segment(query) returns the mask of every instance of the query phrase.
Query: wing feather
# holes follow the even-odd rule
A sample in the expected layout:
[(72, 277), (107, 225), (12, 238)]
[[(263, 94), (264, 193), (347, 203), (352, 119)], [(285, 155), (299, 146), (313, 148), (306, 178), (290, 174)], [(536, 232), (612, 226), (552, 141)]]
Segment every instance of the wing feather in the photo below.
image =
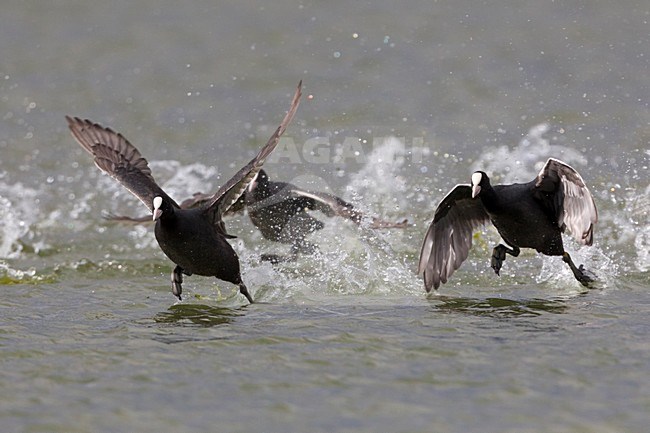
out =
[(575, 169), (560, 160), (549, 158), (545, 165), (537, 176), (535, 186), (539, 191), (546, 192), (555, 191), (555, 199), (552, 205), (552, 210), (556, 215), (559, 227), (563, 230), (568, 230), (578, 242), (584, 245), (593, 245), (593, 229), (598, 220), (598, 212), (593, 198), (583, 179)]
[(177, 206), (157, 184), (152, 175), (147, 161), (140, 153), (125, 137), (109, 128), (104, 127), (87, 119), (66, 116), (69, 128), (73, 136), (82, 147), (93, 156), (95, 165), (101, 170), (115, 179), (145, 204), (153, 212), (153, 198), (158, 195), (164, 197)]
[(488, 222), (489, 218), (480, 201), (471, 197), (471, 187), (467, 185), (458, 185), (445, 196), (436, 209), (433, 221), (428, 228), (424, 238), (421, 250), (418, 268), (418, 275), (424, 276), (425, 290), (428, 292), (439, 287), (441, 283), (446, 283), (448, 279), (461, 265), (468, 255), (472, 244), (472, 238), (474, 230)]
[(291, 196), (296, 197), (305, 198), (309, 209), (319, 211), (330, 217), (337, 216), (349, 219), (357, 223), (361, 221), (362, 214), (356, 209), (355, 210), (353, 205), (338, 197), (332, 194), (321, 192), (313, 192), (292, 187), (291, 190)]
[(244, 192), (249, 184), (262, 167), (264, 162), (277, 145), (280, 138), (293, 118), (297, 110), (302, 93), (302, 79), (298, 85), (296, 90), (289, 110), (281, 123), (265, 145), (254, 158), (223, 185), (219, 189), (206, 204), (207, 208), (214, 212), (215, 220), (220, 219), (223, 214), (237, 201)]
[[(295, 196), (308, 199), (309, 209), (320, 211), (330, 217), (337, 216), (348, 219), (356, 224), (361, 224), (364, 218), (364, 214), (353, 206), (352, 204), (332, 194), (321, 192), (314, 192), (293, 188), (291, 192), (293, 196)], [(368, 227), (375, 229), (398, 228), (403, 228), (408, 226), (408, 220), (404, 220), (396, 222), (386, 221), (380, 219), (376, 217), (372, 217), (372, 221)]]

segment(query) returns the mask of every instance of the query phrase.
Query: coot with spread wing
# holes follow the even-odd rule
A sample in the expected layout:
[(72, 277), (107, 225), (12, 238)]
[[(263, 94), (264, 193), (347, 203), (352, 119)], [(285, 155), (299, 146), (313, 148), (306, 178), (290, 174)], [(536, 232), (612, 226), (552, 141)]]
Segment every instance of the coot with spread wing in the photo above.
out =
[(549, 158), (537, 177), (528, 183), (507, 185), (491, 185), (486, 173), (478, 171), (471, 176), (471, 185), (458, 185), (446, 195), (436, 209), (433, 221), (427, 231), (422, 245), (418, 269), (418, 274), (423, 276), (426, 292), (437, 288), (448, 279), (467, 257), (472, 243), (473, 230), (491, 221), (507, 245), (499, 244), (493, 250), (491, 265), (497, 276), (507, 255), (518, 256), (521, 248), (531, 248), (548, 256), (562, 256), (577, 280), (587, 287), (594, 279), (588, 275), (583, 266), (577, 267), (564, 249), (561, 234), (567, 229), (580, 244), (591, 245), (593, 241), (593, 230), (598, 218), (597, 210), (592, 196), (582, 178), (576, 170), (560, 160)]
[(93, 156), (96, 166), (115, 179), (144, 203), (152, 213), (155, 224), (155, 235), (161, 249), (176, 265), (171, 275), (172, 293), (181, 299), (183, 275), (193, 275), (212, 276), (239, 286), (240, 292), (252, 303), (253, 299), (242, 280), (238, 256), (226, 239), (235, 237), (226, 232), (222, 219), (223, 214), (238, 200), (274, 148), (295, 114), (301, 95), (301, 81), (294, 95), (290, 109), (268, 142), (250, 162), (240, 170), (200, 206), (191, 208), (182, 208), (160, 188), (153, 178), (147, 161), (133, 145), (120, 134), (90, 121), (66, 116), (71, 133), (81, 146)]

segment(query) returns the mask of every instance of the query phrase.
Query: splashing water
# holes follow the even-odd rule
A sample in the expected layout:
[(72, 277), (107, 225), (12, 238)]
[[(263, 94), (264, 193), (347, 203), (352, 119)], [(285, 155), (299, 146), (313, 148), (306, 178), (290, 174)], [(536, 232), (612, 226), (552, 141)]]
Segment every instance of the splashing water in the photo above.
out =
[(636, 249), (637, 258), (635, 262), (636, 268), (642, 272), (647, 272), (650, 268), (650, 224), (648, 224), (650, 212), (650, 184), (645, 188), (645, 192), (640, 194), (636, 191), (629, 191), (630, 196), (628, 203), (629, 216), (628, 221), (631, 227), (627, 228), (634, 234), (634, 245)]
[[(323, 217), (325, 228), (312, 235), (311, 239), (319, 245), (316, 254), (300, 257), (297, 261), (273, 266), (259, 261), (259, 252), (247, 249), (243, 243), (238, 243), (244, 276), (251, 284), (269, 287), (265, 292), (265, 299), (292, 297), (300, 299), (318, 299), (330, 295), (400, 296), (407, 294), (422, 295), (421, 285), (410, 264), (393, 249), (394, 241), (403, 236), (402, 230), (372, 230), (338, 218)], [(364, 166), (352, 176), (343, 196), (368, 215), (387, 217), (381, 213), (388, 202), (390, 207), (388, 211), (395, 215), (408, 207), (408, 199), (404, 196), (408, 188), (406, 179), (398, 174), (405, 164), (405, 144), (396, 138), (388, 138), (370, 153)], [(280, 244), (258, 240), (264, 250), (268, 247), (274, 252), (287, 247)]]
[(35, 222), (38, 217), (39, 213), (36, 207), (37, 203), (38, 191), (25, 187), (21, 183), (7, 184), (0, 181), (0, 220), (2, 224), (0, 231), (0, 258), (18, 258), (23, 248), (19, 241), (24, 237), (30, 234), (30, 226)]
[(408, 203), (405, 194), (408, 190), (407, 180), (400, 173), (406, 162), (406, 148), (404, 143), (395, 137), (388, 137), (379, 146), (375, 146), (368, 156), (366, 164), (356, 173), (352, 174), (350, 182), (346, 189), (346, 195), (361, 206), (375, 207), (381, 211), (387, 205), (393, 208), (388, 210), (399, 213), (399, 209), (407, 209)]
[(542, 123), (531, 128), (526, 136), (514, 148), (504, 145), (482, 152), (480, 158), (476, 160), (472, 166), (472, 171), (482, 170), (486, 172), (497, 181), (506, 183), (527, 182), (534, 178), (539, 172), (549, 157), (555, 157), (575, 167), (585, 166), (588, 162), (582, 153), (561, 144), (551, 144), (551, 140), (545, 136), (552, 129), (548, 123)]
[[(161, 179), (166, 179), (161, 185), (166, 192), (176, 198), (179, 202), (197, 192), (209, 193), (214, 192), (212, 186), (212, 182), (219, 173), (216, 167), (209, 166), (199, 163), (195, 163), (187, 165), (182, 165), (177, 161), (156, 161), (150, 164), (152, 171), (158, 175)], [(222, 179), (225, 181), (230, 174), (225, 173), (226, 179)]]

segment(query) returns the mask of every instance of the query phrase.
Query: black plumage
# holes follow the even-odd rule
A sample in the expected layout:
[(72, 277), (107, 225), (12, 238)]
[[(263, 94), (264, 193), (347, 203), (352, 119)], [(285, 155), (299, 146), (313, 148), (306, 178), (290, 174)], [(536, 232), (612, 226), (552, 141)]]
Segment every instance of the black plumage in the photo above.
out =
[(433, 221), (427, 231), (422, 246), (417, 274), (423, 275), (426, 292), (436, 289), (449, 278), (467, 257), (471, 247), (473, 231), (491, 221), (507, 245), (499, 244), (493, 250), (491, 265), (498, 276), (506, 254), (517, 256), (522, 248), (531, 248), (545, 255), (561, 256), (571, 269), (576, 279), (587, 286), (594, 280), (585, 273), (583, 266), (576, 267), (570, 256), (564, 249), (561, 233), (568, 230), (578, 242), (584, 245), (591, 245), (593, 241), (593, 229), (598, 219), (595, 203), (585, 183), (577, 171), (562, 161), (550, 158), (535, 179), (528, 183), (507, 185), (491, 185), (487, 174), (480, 171), (473, 173), (471, 185), (458, 185), (446, 195), (436, 209)]
[[(307, 235), (324, 228), (324, 223), (311, 215), (309, 211), (319, 211), (329, 217), (338, 216), (349, 220), (358, 225), (364, 220), (364, 215), (350, 203), (332, 194), (302, 189), (290, 183), (270, 180), (265, 170), (260, 170), (256, 177), (248, 186), (245, 197), (247, 211), (252, 222), (260, 231), (266, 239), (291, 245), (292, 257), (299, 253), (311, 253), (316, 248), (306, 240)], [(372, 228), (401, 228), (407, 226), (407, 221), (395, 222), (389, 222), (373, 217), (369, 225)], [(271, 254), (268, 258), (274, 261), (279, 257)]]
[(120, 134), (90, 121), (66, 116), (71, 133), (81, 146), (93, 156), (96, 166), (118, 181), (144, 203), (152, 213), (155, 224), (155, 236), (162, 250), (176, 265), (171, 277), (173, 294), (181, 299), (183, 274), (190, 275), (214, 276), (239, 286), (240, 291), (252, 304), (253, 300), (241, 278), (239, 258), (226, 239), (235, 237), (226, 233), (222, 217), (238, 200), (276, 145), (296, 112), (301, 95), (301, 82), (294, 95), (290, 109), (268, 142), (253, 159), (230, 179), (213, 195), (203, 197), (202, 205), (189, 208), (182, 208), (160, 188), (153, 178), (147, 162), (136, 148)]

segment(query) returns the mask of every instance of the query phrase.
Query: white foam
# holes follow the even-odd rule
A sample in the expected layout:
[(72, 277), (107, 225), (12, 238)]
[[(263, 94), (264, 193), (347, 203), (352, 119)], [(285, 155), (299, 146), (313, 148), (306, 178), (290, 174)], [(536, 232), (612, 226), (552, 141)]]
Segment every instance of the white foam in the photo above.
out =
[(406, 192), (410, 190), (407, 181), (400, 173), (406, 162), (407, 152), (405, 144), (396, 137), (387, 137), (368, 154), (366, 164), (356, 173), (352, 174), (343, 198), (350, 198), (360, 208), (365, 211), (376, 210), (380, 212), (387, 211), (394, 215), (399, 213), (401, 209), (406, 209), (409, 204)]
[(23, 248), (19, 241), (30, 233), (30, 226), (35, 222), (39, 215), (37, 204), (38, 191), (26, 187), (20, 183), (8, 184), (0, 181), (0, 221), (2, 221), (2, 225), (0, 225), (0, 258), (14, 258), (19, 257)]
[(641, 192), (634, 190), (628, 192), (629, 196), (628, 205), (626, 210), (629, 214), (627, 221), (629, 226), (628, 229), (632, 232), (634, 239), (634, 244), (636, 251), (635, 267), (642, 272), (647, 272), (650, 268), (650, 226), (649, 222), (650, 210), (650, 184), (645, 188), (645, 192)]
[(482, 170), (489, 174), (494, 183), (506, 183), (527, 182), (535, 178), (549, 157), (554, 157), (574, 166), (579, 172), (579, 167), (584, 166), (587, 162), (586, 158), (579, 152), (560, 144), (552, 144), (547, 135), (551, 129), (549, 124), (542, 123), (531, 128), (526, 136), (516, 145), (512, 146), (504, 145), (493, 148), (484, 149), (477, 160), (472, 164), (472, 171)]
[[(590, 247), (578, 247), (569, 236), (563, 236), (566, 251), (570, 254), (573, 261), (577, 266), (583, 265), (587, 272), (595, 275), (596, 279), (594, 287), (603, 288), (614, 286), (616, 279), (620, 272), (619, 267), (612, 258), (607, 255), (599, 245), (595, 245)], [(574, 277), (568, 265), (563, 262), (561, 256), (547, 256), (539, 255), (542, 260), (542, 267), (537, 277), (537, 282), (545, 282), (564, 290), (568, 287), (573, 287), (576, 292), (579, 293), (586, 290)]]
[(190, 197), (196, 192), (209, 193), (216, 192), (216, 187), (213, 188), (213, 182), (224, 182), (232, 176), (236, 172), (228, 173), (221, 173), (220, 179), (217, 180), (218, 171), (216, 167), (205, 165), (201, 163), (194, 163), (187, 165), (183, 165), (176, 161), (155, 161), (149, 164), (153, 173), (156, 173), (156, 180), (160, 176), (161, 187), (171, 196), (179, 202)]
[[(280, 298), (291, 298), (298, 302), (309, 302), (333, 295), (416, 296), (424, 294), (422, 285), (412, 267), (395, 248), (402, 249), (404, 241), (409, 244), (414, 241), (406, 238), (402, 229), (386, 230), (371, 230), (337, 217), (331, 218), (317, 215), (325, 224), (325, 228), (307, 238), (319, 247), (314, 255), (302, 255), (294, 262), (271, 265), (258, 259), (261, 253), (287, 254), (289, 246), (264, 240), (254, 233), (250, 242), (239, 239), (232, 241), (242, 261), (243, 278), (253, 290), (261, 288), (264, 300), (269, 301)], [(366, 164), (357, 172), (353, 174), (344, 194), (336, 191), (327, 191), (344, 197), (369, 216), (379, 216), (385, 219), (392, 219), (383, 214), (384, 209), (394, 215), (405, 217), (402, 210), (410, 206), (405, 193), (408, 188), (407, 181), (398, 174), (405, 163), (405, 144), (395, 138), (387, 138), (368, 155)], [(323, 182), (306, 181), (302, 179), (305, 188), (323, 190)]]

